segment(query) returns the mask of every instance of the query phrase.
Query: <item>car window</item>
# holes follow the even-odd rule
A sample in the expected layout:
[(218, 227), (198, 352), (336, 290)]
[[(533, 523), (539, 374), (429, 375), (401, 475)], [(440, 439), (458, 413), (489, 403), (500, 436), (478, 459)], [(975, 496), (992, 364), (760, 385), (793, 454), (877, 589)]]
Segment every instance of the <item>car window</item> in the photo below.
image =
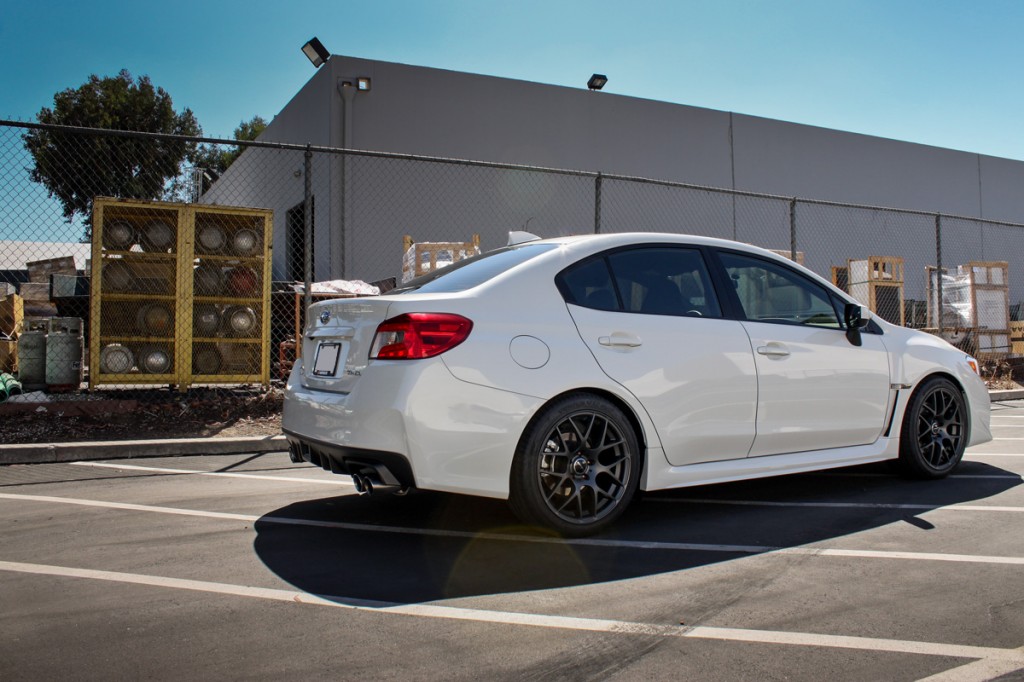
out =
[(721, 260), (732, 282), (745, 316), (749, 320), (841, 328), (840, 318), (826, 289), (800, 274), (780, 264), (734, 253), (722, 252)]
[(413, 292), (422, 293), (449, 293), (460, 292), (477, 286), (510, 269), (557, 247), (553, 244), (525, 244), (518, 246), (506, 247), (456, 262), (446, 267), (440, 268), (409, 281), (399, 288), (387, 293), (393, 294)]
[(586, 261), (564, 272), (561, 276), (561, 286), (568, 301), (582, 306), (602, 310), (615, 310), (633, 313), (701, 317), (721, 317), (721, 310), (713, 289), (701, 252), (696, 249), (658, 246), (620, 250), (608, 254), (604, 257)]

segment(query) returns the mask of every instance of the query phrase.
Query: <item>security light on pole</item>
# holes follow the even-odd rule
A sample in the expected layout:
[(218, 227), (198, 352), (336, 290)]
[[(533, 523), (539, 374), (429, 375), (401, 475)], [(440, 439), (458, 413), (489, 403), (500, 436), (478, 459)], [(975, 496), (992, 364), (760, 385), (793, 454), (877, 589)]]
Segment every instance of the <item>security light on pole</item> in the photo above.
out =
[(588, 81), (587, 85), (590, 90), (600, 90), (604, 87), (608, 80), (607, 76), (600, 74), (593, 74)]

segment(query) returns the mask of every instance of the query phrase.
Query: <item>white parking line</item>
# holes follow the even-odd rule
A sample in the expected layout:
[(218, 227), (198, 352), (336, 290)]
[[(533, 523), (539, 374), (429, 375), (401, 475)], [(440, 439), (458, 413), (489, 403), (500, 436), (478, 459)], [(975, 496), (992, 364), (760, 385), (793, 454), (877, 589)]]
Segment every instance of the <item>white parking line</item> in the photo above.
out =
[(646, 497), (645, 501), (698, 504), (771, 507), (881, 509), (940, 511), (998, 512), (1019, 513), (1024, 513), (1024, 507), (976, 505), (937, 505), (915, 504), (875, 503), (816, 502), (780, 501), (742, 500), (699, 498), (680, 498)]
[(655, 550), (694, 551), (760, 555), (792, 555), (828, 557), (915, 560), (1002, 565), (1024, 565), (1024, 557), (836, 549), (808, 547), (787, 547), (622, 540), (595, 538), (566, 539), (541, 536), (530, 536), (500, 533), (447, 530), (351, 523), (272, 516), (261, 516), (81, 499), (4, 493), (0, 493), (0, 499), (74, 505), (90, 507), (240, 521), (250, 524), (258, 522), (272, 524), (326, 528), (355, 531), (526, 543)]
[(389, 604), (350, 600), (345, 598), (315, 595), (304, 592), (138, 574), (18, 562), (0, 561), (0, 570), (27, 574), (86, 579), (270, 600), (385, 614), (593, 632), (702, 639), (739, 642), (877, 651), (1006, 662), (1024, 666), (1024, 654), (1020, 650), (931, 642), (793, 632), (697, 626), (682, 626), (475, 609), (427, 604)]
[(1004, 457), (1024, 457), (1024, 452), (1020, 453), (1001, 453), (979, 452), (967, 452), (965, 457)]
[(264, 480), (309, 483), (323, 485), (346, 486), (353, 487), (353, 482), (339, 477), (335, 479), (301, 478), (297, 477), (276, 476), (241, 473), (156, 467), (104, 462), (83, 461), (69, 463), (77, 466), (94, 467), (160, 473), (184, 474)]
[[(844, 471), (826, 470), (817, 472), (806, 472), (798, 475), (805, 476), (844, 477), (863, 478), (891, 478), (895, 479), (899, 477), (896, 473), (876, 472), (854, 472)], [(946, 477), (949, 479), (998, 479), (1021, 480), (1021, 475), (1017, 474), (955, 474)]]

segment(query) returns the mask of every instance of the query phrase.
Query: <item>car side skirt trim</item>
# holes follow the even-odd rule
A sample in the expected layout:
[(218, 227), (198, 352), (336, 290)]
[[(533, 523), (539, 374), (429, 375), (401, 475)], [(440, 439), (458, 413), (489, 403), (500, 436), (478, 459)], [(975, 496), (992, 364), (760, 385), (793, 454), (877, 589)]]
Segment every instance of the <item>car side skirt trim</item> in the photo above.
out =
[(658, 469), (648, 466), (641, 488), (648, 491), (763, 478), (858, 465), (898, 458), (899, 439), (881, 438), (871, 445), (817, 451), (710, 462), (675, 467), (667, 466)]

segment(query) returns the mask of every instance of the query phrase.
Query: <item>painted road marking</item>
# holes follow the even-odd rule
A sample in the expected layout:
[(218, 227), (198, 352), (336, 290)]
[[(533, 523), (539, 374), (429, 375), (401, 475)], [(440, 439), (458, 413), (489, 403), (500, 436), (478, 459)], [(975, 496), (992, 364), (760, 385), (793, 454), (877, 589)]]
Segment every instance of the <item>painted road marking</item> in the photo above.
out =
[(1007, 565), (1024, 565), (1024, 557), (839, 549), (807, 547), (788, 547), (621, 540), (590, 538), (567, 539), (539, 536), (529, 536), (501, 533), (462, 531), (362, 524), (271, 516), (262, 516), (133, 504), (71, 498), (0, 493), (0, 499), (74, 505), (128, 511), (136, 511), (237, 521), (253, 524), (257, 522), (355, 531), (525, 543), (637, 549), (696, 551), (759, 555), (791, 555), (829, 557), (939, 561), (944, 562)]
[(750, 506), (785, 507), (830, 508), (874, 509), (891, 509), (937, 511), (1005, 512), (1012, 513), (1024, 513), (1024, 507), (972, 505), (950, 505), (946, 506), (921, 504), (867, 503), (776, 501), (719, 499), (703, 498), (682, 498), (646, 497), (645, 501), (673, 503), (672, 502), (698, 504)]
[(682, 626), (477, 609), (429, 604), (400, 604), (360, 601), (296, 591), (148, 575), (18, 562), (0, 561), (0, 570), (25, 574), (87, 579), (270, 600), (395, 615), (607, 633), (718, 640), (723, 641), (878, 651), (1003, 662), (1024, 666), (1024, 654), (1020, 650), (944, 643), (792, 632), (698, 626)]
[(100, 462), (82, 461), (84, 462), (71, 462), (72, 465), (79, 466), (119, 469), (134, 471), (212, 476), (277, 481), (309, 483), (313, 484), (355, 487), (351, 481), (338, 477), (334, 479), (319, 479), (239, 473), (156, 467)]

